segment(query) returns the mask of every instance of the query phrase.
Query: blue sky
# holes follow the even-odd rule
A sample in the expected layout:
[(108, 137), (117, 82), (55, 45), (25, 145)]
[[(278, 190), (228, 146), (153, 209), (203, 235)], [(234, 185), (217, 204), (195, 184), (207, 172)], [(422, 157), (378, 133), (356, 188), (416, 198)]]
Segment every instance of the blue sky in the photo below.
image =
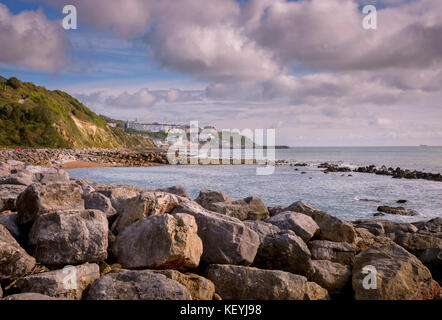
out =
[[(442, 2), (426, 0), (304, 0), (300, 1), (268, 0), (237, 1), (233, 0), (130, 0), (124, 1), (94, 0), (70, 0), (78, 9), (78, 30), (64, 30), (61, 26), (63, 2), (57, 0), (0, 0), (0, 38), (3, 47), (0, 53), (0, 75), (7, 77), (14, 76), (53, 89), (64, 90), (78, 98), (96, 112), (119, 118), (184, 123), (195, 120), (222, 128), (276, 128), (278, 143), (295, 145), (379, 145), (442, 144), (442, 131), (439, 124), (442, 113), (439, 103), (442, 99)], [(378, 26), (374, 31), (362, 28), (364, 16), (361, 11), (365, 4), (374, 4), (377, 9)]]

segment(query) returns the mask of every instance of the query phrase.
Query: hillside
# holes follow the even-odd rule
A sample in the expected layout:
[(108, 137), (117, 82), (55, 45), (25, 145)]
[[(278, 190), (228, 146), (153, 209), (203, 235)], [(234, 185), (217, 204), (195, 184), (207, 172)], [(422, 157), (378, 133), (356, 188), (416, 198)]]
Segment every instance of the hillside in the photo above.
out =
[(68, 94), (58, 90), (52, 91), (28, 82), (22, 82), (15, 78), (6, 79), (0, 76), (0, 147), (13, 148), (18, 146), (26, 148), (91, 148), (95, 147), (106, 148), (154, 147), (153, 140), (126, 133), (121, 129), (108, 126), (105, 121), (77, 100)]

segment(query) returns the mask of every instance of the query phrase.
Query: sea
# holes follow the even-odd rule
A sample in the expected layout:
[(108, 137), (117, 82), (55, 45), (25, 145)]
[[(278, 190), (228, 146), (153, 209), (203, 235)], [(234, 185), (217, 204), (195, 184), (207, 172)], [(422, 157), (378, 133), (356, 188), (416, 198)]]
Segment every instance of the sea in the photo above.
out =
[[(353, 172), (325, 174), (316, 166), (324, 161), (354, 168), (361, 166), (373, 165), (416, 170), (435, 173), (442, 173), (442, 147), (300, 147), (276, 150), (276, 159), (307, 163), (308, 167), (295, 167), (287, 165), (276, 166), (273, 175), (256, 175), (256, 165), (175, 165), (144, 167), (114, 167), (69, 169), (70, 177), (81, 178), (108, 184), (127, 184), (154, 189), (178, 185), (184, 186), (192, 199), (197, 197), (202, 188), (225, 192), (234, 199), (241, 199), (252, 195), (261, 198), (267, 206), (279, 205), (286, 206), (298, 200), (303, 200), (344, 220), (353, 221), (359, 219), (386, 219), (402, 222), (415, 222), (442, 216), (442, 182), (424, 180), (394, 179), (389, 176)], [(407, 216), (387, 215), (380, 217), (373, 216), (379, 205), (401, 206), (418, 211), (422, 215), (411, 217)], [(408, 200), (405, 204), (396, 204), (397, 200)]]

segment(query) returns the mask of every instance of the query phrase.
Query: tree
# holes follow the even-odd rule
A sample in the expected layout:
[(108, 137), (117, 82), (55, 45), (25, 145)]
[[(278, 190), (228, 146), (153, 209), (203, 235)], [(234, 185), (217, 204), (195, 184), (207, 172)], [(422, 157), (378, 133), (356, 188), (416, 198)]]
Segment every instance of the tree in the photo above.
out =
[(13, 89), (17, 89), (21, 87), (21, 81), (19, 80), (15, 77), (12, 77), (7, 80), (7, 85), (13, 88)]

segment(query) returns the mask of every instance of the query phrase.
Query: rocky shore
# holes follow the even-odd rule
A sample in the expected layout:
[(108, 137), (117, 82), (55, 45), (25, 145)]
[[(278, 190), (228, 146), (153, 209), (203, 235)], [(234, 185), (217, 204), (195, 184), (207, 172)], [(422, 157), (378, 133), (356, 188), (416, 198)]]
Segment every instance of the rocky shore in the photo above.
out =
[(146, 166), (154, 164), (167, 164), (167, 158), (166, 153), (163, 149), (143, 148), (133, 148), (129, 149), (24, 149), (19, 151), (15, 150), (0, 150), (0, 162), (5, 162), (9, 160), (22, 161), (33, 165), (58, 168), (63, 167), (64, 163), (75, 162), (85, 162), (109, 165), (118, 166)]
[(297, 201), (288, 206), (267, 207), (257, 196), (236, 200), (218, 191), (202, 190), (195, 200), (189, 199), (185, 189), (179, 186), (156, 190), (124, 185), (117, 186), (70, 178), (67, 172), (59, 169), (36, 166), (10, 160), (0, 164), (0, 296), (7, 300), (44, 300), (67, 299), (104, 300), (115, 299), (138, 300), (164, 299), (171, 300), (267, 299), (276, 300), (372, 299), (425, 300), (441, 299), (442, 263), (442, 218), (413, 223), (398, 223), (387, 220), (374, 220), (343, 221), (302, 201)]

